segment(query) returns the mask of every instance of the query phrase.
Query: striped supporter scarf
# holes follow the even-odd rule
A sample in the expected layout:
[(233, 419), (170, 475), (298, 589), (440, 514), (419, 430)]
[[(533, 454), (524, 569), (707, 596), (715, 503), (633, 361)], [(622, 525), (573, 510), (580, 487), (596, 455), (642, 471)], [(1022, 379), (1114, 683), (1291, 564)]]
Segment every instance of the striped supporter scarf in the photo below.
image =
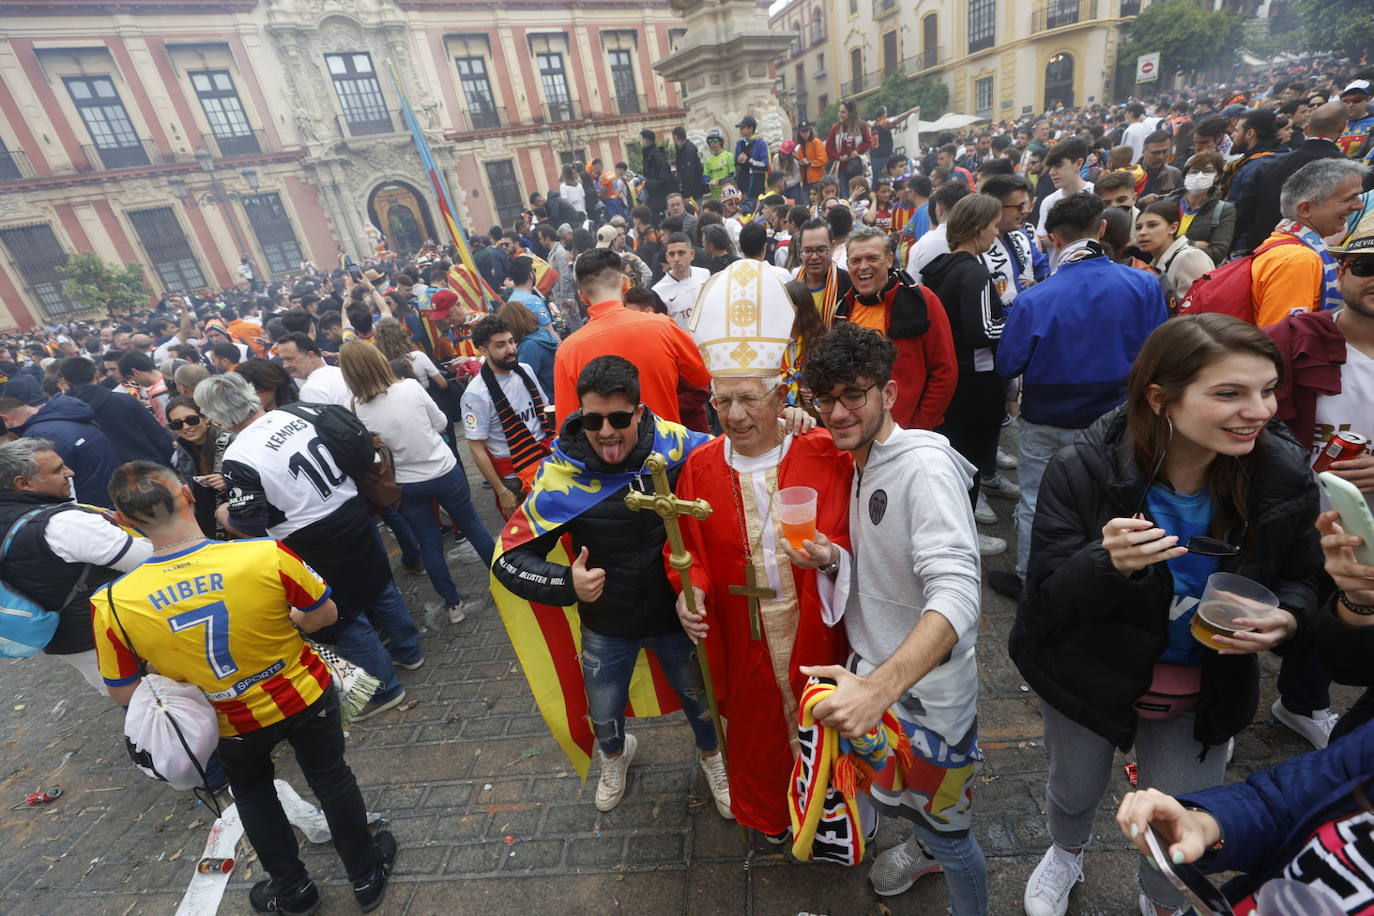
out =
[(480, 374), (490, 394), (510, 452), (510, 460), (517, 475), (527, 486), (532, 482), (536, 468), (551, 451), (547, 443), (551, 436), (551, 424), (537, 385), (531, 376), (518, 363), (513, 370), (520, 377), (529, 393), (536, 415), (545, 434), (544, 441), (536, 440), (526, 424), (514, 410), (501, 388), (490, 365), (484, 361)]

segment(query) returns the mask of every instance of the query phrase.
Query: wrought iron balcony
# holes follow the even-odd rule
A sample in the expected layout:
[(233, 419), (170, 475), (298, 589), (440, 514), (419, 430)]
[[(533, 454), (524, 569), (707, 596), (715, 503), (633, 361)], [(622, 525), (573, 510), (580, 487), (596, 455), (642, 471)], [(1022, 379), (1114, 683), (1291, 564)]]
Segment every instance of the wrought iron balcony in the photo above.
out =
[(1097, 0), (1052, 0), (1049, 4), (1032, 11), (1031, 32), (1037, 33), (1095, 19), (1097, 18)]
[(217, 159), (256, 155), (268, 151), (268, 145), (265, 132), (261, 130), (252, 130), (248, 133), (236, 136), (221, 137), (210, 134), (204, 136), (209, 152)]

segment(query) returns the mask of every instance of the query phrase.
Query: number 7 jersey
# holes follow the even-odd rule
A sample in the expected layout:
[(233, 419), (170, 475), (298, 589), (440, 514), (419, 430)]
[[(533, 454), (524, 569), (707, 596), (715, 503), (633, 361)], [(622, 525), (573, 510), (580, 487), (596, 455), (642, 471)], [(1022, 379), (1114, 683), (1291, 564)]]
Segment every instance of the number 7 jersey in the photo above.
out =
[(250, 535), (265, 533), (280, 540), (335, 513), (358, 494), (356, 484), (341, 470), (311, 421), (284, 411), (270, 411), (241, 431), (225, 452), (221, 467), (228, 487), (231, 524)]
[[(221, 737), (254, 731), (299, 713), (318, 700), (332, 681), (327, 667), (303, 639), (288, 616), (292, 607), (312, 611), (329, 599), (330, 589), (322, 579), (292, 551), (271, 538), (226, 542), (211, 541), (147, 561), (92, 595), (93, 625), (101, 675), (109, 686), (124, 686), (140, 677), (140, 657), (162, 675), (200, 687), (217, 710)], [(111, 594), (118, 618), (111, 612)]]

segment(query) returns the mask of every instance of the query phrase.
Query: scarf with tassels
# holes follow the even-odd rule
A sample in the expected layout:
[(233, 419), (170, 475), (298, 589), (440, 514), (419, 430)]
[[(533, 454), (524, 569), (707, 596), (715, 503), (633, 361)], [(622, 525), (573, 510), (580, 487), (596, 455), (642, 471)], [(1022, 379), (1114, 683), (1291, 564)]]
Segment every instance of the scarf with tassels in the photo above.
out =
[(909, 767), (915, 762), (912, 748), (896, 717), (887, 710), (877, 728), (855, 739), (845, 739), (834, 729), (821, 724), (814, 716), (814, 706), (834, 693), (835, 683), (831, 680), (811, 678), (804, 690), (799, 708), (798, 752), (789, 786), (789, 809), (794, 839), (792, 853), (799, 861), (820, 860), (851, 866), (861, 863), (864, 857), (868, 831), (861, 822), (858, 797), (872, 786), (876, 774), (895, 756), (900, 767)]

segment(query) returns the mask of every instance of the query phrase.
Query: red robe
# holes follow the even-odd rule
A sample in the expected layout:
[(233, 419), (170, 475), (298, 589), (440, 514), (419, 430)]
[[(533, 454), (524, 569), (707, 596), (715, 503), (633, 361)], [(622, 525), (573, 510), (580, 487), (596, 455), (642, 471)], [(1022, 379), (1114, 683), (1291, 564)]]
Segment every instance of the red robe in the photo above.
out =
[[(684, 464), (675, 492), (683, 499), (705, 498), (714, 510), (704, 523), (682, 516), (684, 540), (693, 557), (692, 582), (706, 593), (708, 633), (705, 640), (721, 712), (726, 719), (732, 812), (741, 824), (773, 834), (788, 829), (787, 786), (793, 764), (797, 706), (807, 679), (797, 670), (800, 665), (843, 664), (848, 650), (842, 623), (830, 628), (823, 623), (815, 571), (794, 568), (779, 550), (778, 558), (791, 571), (800, 606), (793, 647), (786, 669), (792, 695), (785, 703), (769, 651), (767, 631), (761, 641), (751, 639), (748, 598), (730, 593), (727, 587), (746, 583), (744, 531), (734, 484), (735, 473), (725, 461), (725, 435), (695, 450)], [(828, 432), (818, 429), (804, 436), (794, 437), (778, 471), (778, 487), (809, 486), (818, 491), (817, 529), (848, 549), (848, 500), (853, 470), (851, 456), (836, 449)], [(677, 582), (676, 572), (668, 567), (670, 580)], [(751, 553), (762, 556), (758, 542)], [(759, 585), (769, 584), (761, 574)]]

